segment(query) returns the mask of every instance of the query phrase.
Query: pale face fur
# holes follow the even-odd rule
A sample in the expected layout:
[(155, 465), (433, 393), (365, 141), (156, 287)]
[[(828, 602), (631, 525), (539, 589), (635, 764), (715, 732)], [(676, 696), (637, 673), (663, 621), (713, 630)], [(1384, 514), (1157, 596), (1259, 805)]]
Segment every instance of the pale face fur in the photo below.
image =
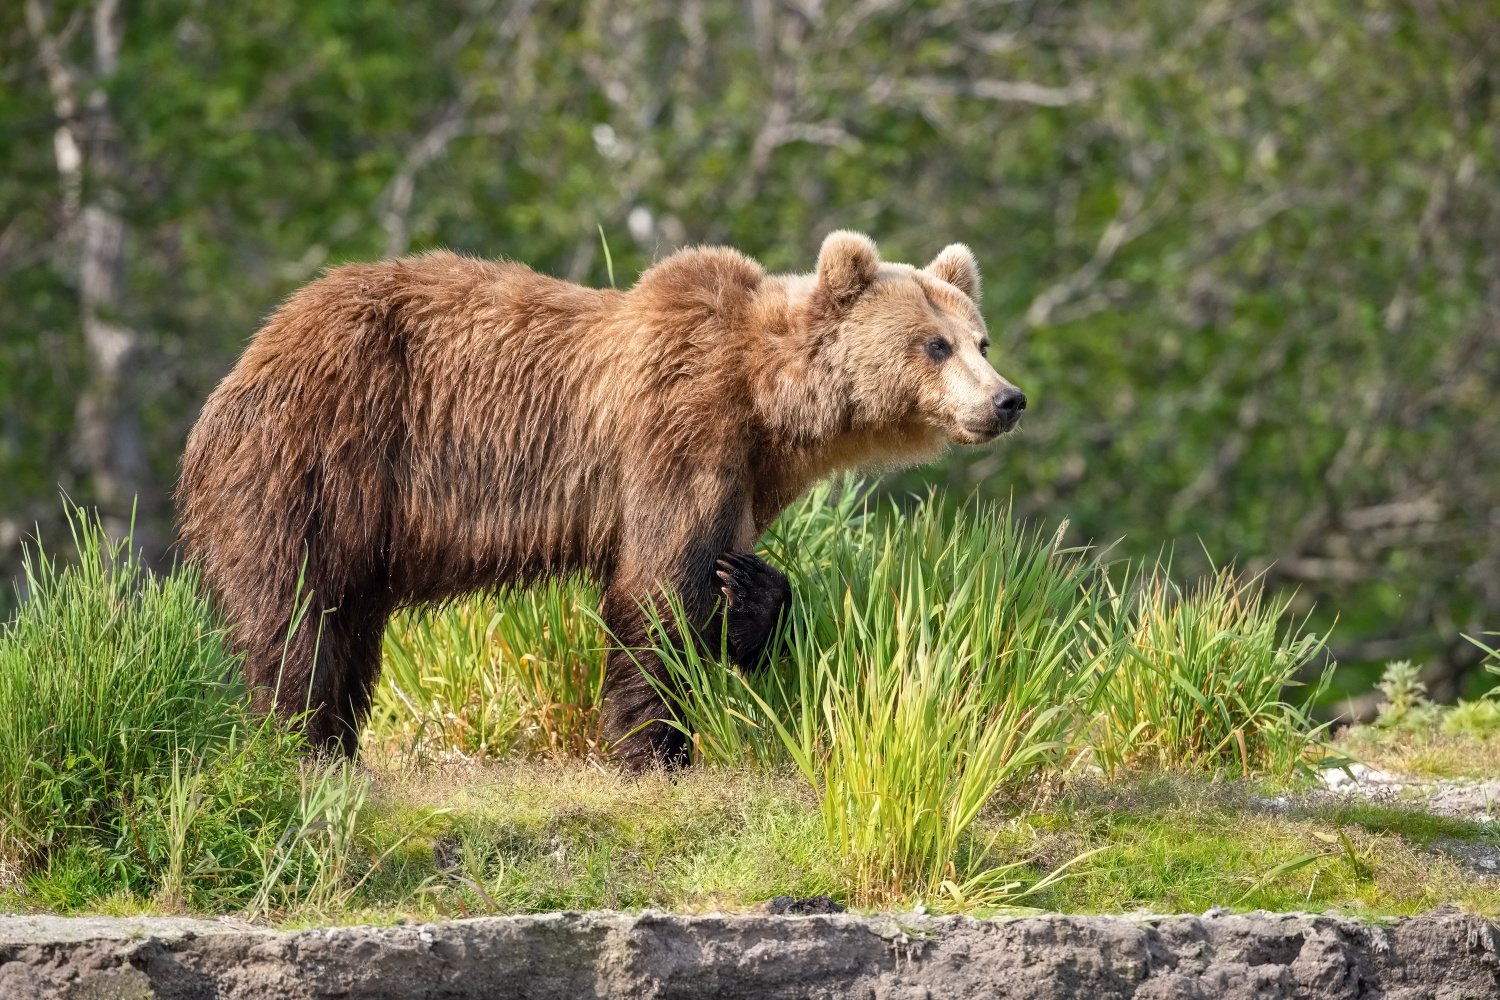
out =
[(986, 358), (990, 339), (978, 307), (979, 273), (971, 251), (959, 244), (948, 247), (925, 268), (879, 261), (874, 244), (861, 234), (838, 232), (823, 242), (816, 274), (784, 279), (789, 297), (815, 318), (821, 308), (834, 328), (822, 347), (829, 365), (825, 379), (842, 390), (842, 431), (833, 437), (819, 464), (819, 474), (841, 467), (881, 468), (930, 460), (950, 444), (983, 445), (1015, 427), (1025, 403), (1025, 395), (997, 373)]
[(972, 445), (986, 443), (1014, 425), (1003, 425), (995, 406), (996, 397), (1010, 385), (987, 361), (989, 338), (983, 319), (973, 301), (952, 285), (922, 270), (899, 264), (882, 264), (875, 282), (855, 306), (842, 330), (854, 393), (855, 423), (904, 427), (917, 422), (927, 429), (937, 447), (944, 443)]

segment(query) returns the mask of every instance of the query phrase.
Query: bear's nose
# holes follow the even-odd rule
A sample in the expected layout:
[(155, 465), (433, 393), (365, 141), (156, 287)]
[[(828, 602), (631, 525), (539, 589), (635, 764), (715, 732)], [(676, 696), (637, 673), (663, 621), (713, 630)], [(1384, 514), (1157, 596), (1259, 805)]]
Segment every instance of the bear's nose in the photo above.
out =
[(1005, 423), (1012, 424), (1016, 422), (1026, 407), (1026, 396), (1022, 391), (1012, 386), (1007, 386), (994, 397), (993, 403), (997, 416)]

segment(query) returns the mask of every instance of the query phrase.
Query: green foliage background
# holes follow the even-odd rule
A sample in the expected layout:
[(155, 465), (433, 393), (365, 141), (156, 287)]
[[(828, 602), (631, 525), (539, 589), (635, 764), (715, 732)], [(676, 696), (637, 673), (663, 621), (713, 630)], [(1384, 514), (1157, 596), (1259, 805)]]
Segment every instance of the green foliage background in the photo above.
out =
[[(1500, 627), (1500, 211), (1500, 5), (1488, 0), (1005, 2), (598, 0), (387, 0), (373, 3), (21, 0), (0, 8), (0, 558), (13, 572), (24, 533), (59, 529), (58, 486), (123, 522), (135, 491), (153, 556), (171, 537), (170, 490), (184, 437), (202, 400), (276, 301), (329, 265), (436, 246), (516, 259), (574, 281), (605, 282), (596, 226), (603, 225), (623, 280), (682, 243), (729, 242), (775, 268), (808, 269), (822, 234), (841, 226), (870, 231), (888, 258), (923, 262), (952, 240), (968, 242), (981, 260), (996, 363), (1033, 401), (1020, 435), (889, 483), (895, 490), (933, 481), (1014, 500), (1018, 514), (1067, 522), (1071, 540), (1122, 541), (1122, 553), (1170, 551), (1185, 576), (1231, 560), (1297, 592), (1292, 611), (1340, 617), (1332, 653), (1350, 665), (1404, 656), (1426, 663), (1434, 696), (1455, 694), (1479, 657), (1462, 636)], [(124, 221), (118, 291), (89, 309), (133, 334), (121, 375), (109, 377), (85, 341), (80, 227), (93, 205)], [(59, 169), (58, 128), (71, 123), (86, 140), (75, 193)], [(78, 110), (64, 115), (43, 49), (49, 42), (72, 73)], [(107, 455), (79, 444), (104, 398), (114, 446)], [(117, 63), (100, 55), (111, 29), (120, 37)]]

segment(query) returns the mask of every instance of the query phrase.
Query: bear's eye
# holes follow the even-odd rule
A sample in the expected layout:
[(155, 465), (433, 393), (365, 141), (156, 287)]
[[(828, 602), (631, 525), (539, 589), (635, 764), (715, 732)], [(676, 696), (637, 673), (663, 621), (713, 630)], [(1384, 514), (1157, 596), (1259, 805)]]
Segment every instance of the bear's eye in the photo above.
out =
[(932, 337), (925, 345), (925, 353), (936, 363), (941, 363), (951, 356), (952, 348), (948, 341), (941, 337)]
[(987, 357), (988, 349), (990, 345), (990, 341), (986, 338), (981, 340), (979, 344), (979, 351), (982, 357)]

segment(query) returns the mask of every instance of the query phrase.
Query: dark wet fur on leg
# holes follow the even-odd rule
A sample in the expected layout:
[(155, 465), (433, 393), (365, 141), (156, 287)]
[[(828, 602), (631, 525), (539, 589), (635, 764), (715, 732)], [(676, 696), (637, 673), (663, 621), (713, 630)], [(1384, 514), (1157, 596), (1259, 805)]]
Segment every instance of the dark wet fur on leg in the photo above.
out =
[(792, 593), (787, 576), (753, 554), (726, 553), (718, 559), (717, 577), (723, 582), (722, 591), (727, 603), (727, 643), (731, 658), (744, 669), (755, 669), (762, 664), (779, 623), (790, 610)]
[(665, 686), (668, 674), (656, 655), (648, 651), (652, 641), (645, 618), (630, 588), (610, 588), (603, 597), (602, 612), (616, 646), (609, 654), (603, 684), (603, 735), (616, 762), (628, 773), (640, 773), (661, 765), (670, 769), (688, 764), (687, 740), (682, 732), (665, 721), (673, 716), (652, 679)]
[[(648, 676), (664, 686), (669, 682), (665, 667), (649, 649), (652, 639), (631, 588), (607, 591), (603, 604), (604, 616), (618, 645), (611, 653), (605, 675), (604, 733), (616, 761), (628, 772), (640, 772), (660, 765), (672, 770), (689, 762), (688, 740), (680, 730), (664, 721), (672, 711)], [(791, 588), (785, 575), (753, 555), (727, 553), (712, 561), (714, 579), (727, 606), (720, 606), (721, 617), (713, 615), (712, 591), (697, 585), (681, 589), (689, 620), (704, 623), (696, 638), (712, 650), (718, 648), (720, 624), (728, 626), (725, 636), (731, 658), (744, 669), (752, 669), (764, 661), (780, 620), (790, 611)], [(696, 582), (702, 570), (684, 575)], [(678, 636), (668, 635), (668, 642), (681, 642)]]
[(603, 731), (613, 758), (627, 773), (640, 773), (661, 765), (671, 770), (688, 764), (687, 739), (680, 730), (661, 720), (671, 712), (628, 652), (617, 650), (611, 653), (605, 677), (604, 720)]

